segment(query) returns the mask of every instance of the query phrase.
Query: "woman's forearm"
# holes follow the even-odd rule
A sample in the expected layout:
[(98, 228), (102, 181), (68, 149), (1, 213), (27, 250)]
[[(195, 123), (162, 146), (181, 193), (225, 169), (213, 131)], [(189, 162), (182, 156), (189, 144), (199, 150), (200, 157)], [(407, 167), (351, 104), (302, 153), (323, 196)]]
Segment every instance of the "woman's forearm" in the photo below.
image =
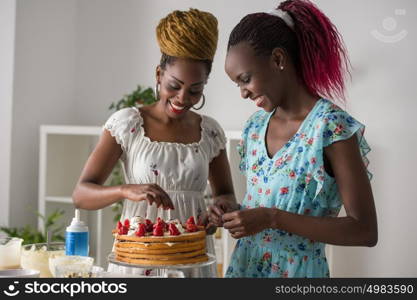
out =
[(300, 215), (277, 209), (271, 208), (270, 212), (271, 228), (283, 230), (289, 232), (308, 238), (312, 240), (336, 245), (355, 246), (366, 246), (371, 247), (376, 245), (377, 241), (377, 225), (369, 222), (362, 222), (349, 216), (343, 217), (317, 217)]
[(234, 193), (224, 193), (226, 194), (222, 194), (214, 196), (214, 205), (218, 204), (223, 205), (227, 203), (227, 207), (231, 209), (227, 211), (230, 211), (235, 210), (239, 208), (239, 204), (238, 204), (235, 196)]
[(119, 201), (124, 199), (123, 189), (123, 185), (113, 186), (104, 186), (92, 183), (82, 182), (84, 183), (78, 183), (72, 195), (73, 199), (74, 205), (78, 208), (89, 210), (95, 210), (103, 208), (115, 203)]
[(222, 194), (214, 195), (213, 197), (215, 202), (216, 201), (222, 199), (223, 199), (230, 202), (231, 203), (237, 203), (234, 193), (224, 193)]

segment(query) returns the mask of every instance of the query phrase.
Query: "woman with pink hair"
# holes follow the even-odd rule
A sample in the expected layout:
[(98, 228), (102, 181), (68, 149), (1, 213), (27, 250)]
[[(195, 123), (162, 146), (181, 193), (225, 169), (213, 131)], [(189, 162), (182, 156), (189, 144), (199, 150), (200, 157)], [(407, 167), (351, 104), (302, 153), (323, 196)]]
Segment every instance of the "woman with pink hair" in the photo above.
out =
[[(238, 210), (232, 202), (218, 202), (210, 208), (210, 222), (228, 229), (232, 236), (238, 240), (226, 277), (330, 277), (325, 251), (325, 244), (373, 247), (377, 242), (377, 220), (367, 164), (366, 154), (370, 150), (363, 136), (364, 126), (332, 102), (338, 98), (344, 100), (344, 76), (349, 73), (349, 63), (341, 37), (332, 22), (311, 2), (303, 0), (290, 0), (281, 3), (275, 10), (267, 13), (256, 13), (245, 16), (233, 30), (229, 39), (225, 68), (228, 75), (239, 87), (243, 98), (250, 98), (261, 110), (255, 112), (245, 124), (240, 145), (238, 149), (241, 156), (240, 168), (247, 177), (247, 190), (242, 206)], [(346, 211), (346, 217), (337, 217), (343, 204)]]

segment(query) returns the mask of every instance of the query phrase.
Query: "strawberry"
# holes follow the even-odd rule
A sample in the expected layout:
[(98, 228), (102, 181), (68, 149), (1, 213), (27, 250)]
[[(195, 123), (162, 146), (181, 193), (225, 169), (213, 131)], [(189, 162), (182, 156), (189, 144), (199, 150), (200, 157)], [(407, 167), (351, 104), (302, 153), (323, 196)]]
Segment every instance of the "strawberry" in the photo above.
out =
[(151, 221), (148, 219), (145, 220), (146, 230), (148, 232), (152, 232), (153, 230), (153, 225), (152, 221)]
[(191, 218), (190, 216), (186, 222), (187, 226), (189, 224), (191, 224), (195, 225), (195, 221), (193, 216), (191, 216)]
[(153, 229), (154, 228), (159, 224), (160, 224), (162, 220), (159, 216), (156, 221), (153, 225)]
[(157, 221), (153, 226), (154, 229), (155, 227), (156, 226), (160, 224), (163, 226), (163, 230), (166, 231), (168, 231), (169, 230), (168, 225), (168, 224), (163, 221), (159, 216), (157, 219)]
[(121, 222), (119, 221), (118, 220), (117, 227), (117, 232), (119, 235), (123, 235), (123, 226)]
[(135, 235), (139, 237), (144, 236), (145, 236), (146, 232), (146, 225), (144, 224), (139, 224), (139, 226), (135, 233)]
[(124, 223), (122, 224), (119, 220), (117, 226), (118, 234), (120, 235), (124, 235), (128, 234), (129, 229), (130, 225), (129, 219), (125, 219)]
[(191, 223), (187, 223), (186, 226), (186, 231), (189, 232), (194, 232), (198, 231), (198, 227), (196, 225)]
[(125, 235), (127, 235), (129, 230), (129, 227), (123, 226), (122, 230), (122, 234)]
[(158, 224), (154, 227), (153, 231), (153, 235), (156, 236), (163, 236), (164, 234), (164, 226), (162, 225), (158, 225)]
[(117, 229), (119, 229), (123, 227), (122, 223), (119, 221), (118, 221), (117, 225)]
[(170, 223), (169, 225), (169, 229), (170, 235), (177, 236), (175, 235), (180, 235), (180, 233), (176, 226), (174, 225), (176, 224)]

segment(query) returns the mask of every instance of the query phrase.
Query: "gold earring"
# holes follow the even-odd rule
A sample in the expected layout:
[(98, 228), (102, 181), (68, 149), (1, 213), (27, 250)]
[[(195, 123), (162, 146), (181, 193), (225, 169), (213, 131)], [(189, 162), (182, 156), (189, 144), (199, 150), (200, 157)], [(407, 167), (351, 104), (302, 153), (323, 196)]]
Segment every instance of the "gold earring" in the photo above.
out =
[(159, 100), (159, 95), (160, 85), (157, 81), (154, 91), (156, 100)]
[(205, 95), (203, 94), (202, 96), (203, 100), (202, 104), (199, 108), (195, 108), (193, 105), (193, 109), (198, 110), (202, 109), (202, 108), (205, 104)]

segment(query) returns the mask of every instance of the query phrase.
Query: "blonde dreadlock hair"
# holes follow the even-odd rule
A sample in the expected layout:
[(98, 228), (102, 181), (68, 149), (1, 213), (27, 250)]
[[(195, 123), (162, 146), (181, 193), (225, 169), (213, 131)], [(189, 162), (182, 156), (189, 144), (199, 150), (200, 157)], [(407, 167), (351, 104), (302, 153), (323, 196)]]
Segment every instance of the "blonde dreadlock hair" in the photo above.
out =
[(217, 19), (210, 13), (191, 8), (189, 11), (174, 11), (160, 21), (156, 29), (157, 40), (162, 53), (161, 66), (163, 68), (177, 58), (186, 58), (204, 61), (208, 67), (208, 73), (210, 73), (212, 62), (217, 48), (218, 36)]

